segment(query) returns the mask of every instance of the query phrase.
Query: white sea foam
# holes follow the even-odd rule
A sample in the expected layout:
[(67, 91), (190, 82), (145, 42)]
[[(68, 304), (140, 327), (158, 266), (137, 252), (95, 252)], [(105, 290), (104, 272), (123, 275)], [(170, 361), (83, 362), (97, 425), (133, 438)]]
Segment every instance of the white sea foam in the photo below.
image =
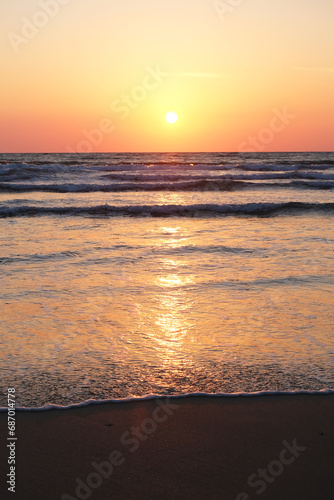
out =
[[(313, 391), (302, 391), (298, 390), (292, 391), (265, 391), (250, 393), (241, 392), (239, 393), (212, 393), (200, 392), (176, 395), (156, 395), (152, 394), (141, 397), (132, 397), (117, 399), (95, 400), (88, 400), (81, 403), (66, 406), (50, 404), (39, 408), (33, 408), (17, 407), (15, 411), (20, 411), (37, 412), (55, 410), (67, 410), (96, 405), (103, 405), (113, 403), (129, 403), (141, 401), (169, 399), (179, 399), (204, 397), (209, 398), (234, 398), (257, 397), (275, 396), (282, 395), (288, 396), (297, 395), (323, 395), (334, 394), (334, 390), (326, 389), (327, 390)], [(7, 408), (0, 407), (0, 412), (6, 412)]]

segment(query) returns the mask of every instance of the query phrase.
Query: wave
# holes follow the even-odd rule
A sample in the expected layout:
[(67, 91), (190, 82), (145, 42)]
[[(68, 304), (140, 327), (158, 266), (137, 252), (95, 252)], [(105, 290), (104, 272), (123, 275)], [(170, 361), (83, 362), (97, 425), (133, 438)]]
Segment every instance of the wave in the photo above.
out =
[(110, 184), (84, 183), (52, 184), (35, 184), (31, 183), (23, 184), (0, 183), (0, 192), (14, 193), (31, 192), (77, 193), (103, 192), (104, 193), (131, 192), (176, 191), (232, 191), (250, 188), (291, 188), (321, 190), (329, 190), (334, 188), (334, 182), (321, 178), (317, 179), (297, 180), (292, 180), (287, 178), (283, 178), (284, 182), (267, 182), (263, 182), (272, 178), (257, 177), (249, 178), (249, 180), (238, 180), (235, 175), (233, 178), (217, 179), (213, 179), (204, 178), (197, 180), (166, 182), (121, 182)]
[(219, 180), (221, 181), (202, 179), (197, 181), (180, 182), (170, 183), (171, 182), (163, 183), (148, 182), (128, 183), (106, 184), (59, 184), (8, 184), (0, 183), (0, 192), (27, 192), (38, 191), (64, 193), (109, 192), (142, 191), (200, 191), (211, 190), (230, 191), (242, 187), (247, 187), (247, 183), (230, 180)]
[(207, 254), (214, 253), (212, 254), (222, 253), (243, 254), (247, 254), (247, 255), (256, 253), (256, 250), (252, 249), (248, 249), (240, 247), (230, 247), (222, 245), (199, 246), (193, 245), (187, 245), (180, 247), (170, 248), (166, 251), (163, 247), (153, 251), (159, 255), (164, 253), (173, 254), (180, 254), (178, 253), (187, 254), (194, 253)]
[(282, 163), (263, 165), (265, 164), (252, 164), (238, 165), (236, 168), (247, 171), (272, 172), (284, 172), (304, 170), (327, 170), (333, 167), (334, 163), (327, 163), (323, 162), (317, 163), (314, 162), (310, 163), (304, 162), (306, 163), (301, 163), (296, 164), (286, 163), (287, 164)]
[[(189, 398), (240, 398), (278, 396), (320, 395), (327, 395), (334, 394), (334, 390), (330, 389), (326, 389), (318, 391), (308, 391), (304, 390), (286, 391), (268, 391), (252, 392), (248, 393), (244, 392), (234, 393), (209, 393), (203, 392), (189, 393), (177, 395), (159, 395), (151, 394), (146, 396), (122, 398), (121, 399), (89, 400), (80, 403), (64, 406), (51, 404), (41, 407), (17, 407), (15, 411), (36, 412), (55, 410), (66, 410), (90, 406), (97, 405), (103, 405), (113, 403), (128, 403), (140, 401), (157, 400), (173, 400)], [(5, 412), (9, 409), (5, 407), (0, 407), (0, 412)]]
[[(330, 166), (328, 167), (334, 166), (334, 160), (327, 160), (323, 159), (318, 162), (314, 160), (302, 160), (298, 161), (298, 164), (303, 167), (317, 167), (318, 165), (323, 166)], [(283, 162), (281, 163), (285, 163), (287, 162)]]
[(155, 205), (111, 206), (107, 204), (87, 207), (52, 207), (22, 206), (13, 208), (5, 207), (0, 207), (0, 218), (28, 217), (45, 216), (64, 216), (101, 217), (189, 217), (199, 218), (232, 216), (234, 215), (243, 216), (254, 216), (265, 217), (281, 215), (292, 215), (310, 212), (327, 213), (329, 214), (334, 212), (334, 203), (314, 203), (289, 202), (285, 203), (259, 203), (237, 204), (228, 204), (224, 205), (212, 204), (178, 205)]
[(20, 163), (4, 163), (0, 161), (0, 176), (7, 175), (15, 175), (19, 176), (30, 174), (45, 175), (59, 173), (76, 173), (81, 174), (85, 171), (96, 172), (130, 172), (135, 171), (146, 172), (159, 171), (157, 172), (172, 171), (176, 173), (180, 172), (195, 171), (219, 171), (236, 170), (256, 172), (297, 172), (303, 170), (307, 171), (328, 170), (332, 169), (334, 165), (334, 161), (308, 162), (289, 163), (279, 162), (266, 163), (262, 162), (251, 162), (247, 163), (238, 161), (228, 162), (215, 161), (197, 162), (187, 162), (175, 161), (171, 162), (167, 161), (159, 162), (124, 162), (120, 161), (108, 162), (97, 161), (90, 163), (91, 162), (79, 161), (75, 162), (62, 159), (58, 159), (58, 161), (49, 162), (45, 161), (24, 162)]
[(0, 257), (0, 265), (5, 265), (18, 263), (25, 262), (37, 262), (42, 261), (59, 260), (63, 261), (65, 257), (66, 258), (75, 258), (80, 256), (80, 252), (70, 251), (65, 251), (61, 252), (48, 254), (37, 254), (21, 256), (9, 257)]
[(189, 175), (176, 173), (162, 174), (139, 173), (135, 174), (122, 173), (104, 174), (102, 178), (118, 182), (141, 182), (145, 181), (154, 182), (169, 182), (192, 181), (205, 181), (258, 180), (274, 180), (283, 179), (292, 180), (297, 179), (320, 180), (334, 180), (334, 174), (330, 173), (329, 174), (315, 171), (311, 172), (263, 172), (248, 174), (250, 173), (241, 174), (231, 170), (230, 172), (223, 175), (210, 175), (209, 173), (205, 175)]

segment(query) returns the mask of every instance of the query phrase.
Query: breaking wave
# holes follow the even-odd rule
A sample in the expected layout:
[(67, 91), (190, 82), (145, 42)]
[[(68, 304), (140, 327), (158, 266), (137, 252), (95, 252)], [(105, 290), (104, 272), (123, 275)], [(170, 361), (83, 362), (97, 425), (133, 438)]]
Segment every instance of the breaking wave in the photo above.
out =
[(260, 203), (238, 204), (228, 204), (224, 205), (214, 204), (176, 205), (170, 205), (112, 206), (107, 204), (87, 207), (52, 207), (22, 206), (13, 208), (5, 207), (0, 207), (0, 218), (19, 217), (50, 216), (49, 215), (57, 216), (116, 217), (202, 217), (222, 217), (231, 215), (267, 217), (272, 216), (295, 214), (300, 214), (309, 212), (330, 213), (334, 213), (334, 203), (311, 203), (290, 202), (286, 203)]

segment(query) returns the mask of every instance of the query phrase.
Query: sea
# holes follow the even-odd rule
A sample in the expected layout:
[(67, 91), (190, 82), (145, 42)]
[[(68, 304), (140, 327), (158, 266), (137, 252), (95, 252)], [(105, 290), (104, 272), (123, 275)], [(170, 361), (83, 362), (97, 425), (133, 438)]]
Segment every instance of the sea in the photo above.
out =
[(332, 392), (334, 388), (333, 325), (334, 153), (184, 153), (0, 154), (0, 290), (1, 408), (7, 407), (7, 388), (15, 388), (17, 406), (26, 409), (44, 409), (123, 399), (194, 394), (229, 395), (286, 392)]

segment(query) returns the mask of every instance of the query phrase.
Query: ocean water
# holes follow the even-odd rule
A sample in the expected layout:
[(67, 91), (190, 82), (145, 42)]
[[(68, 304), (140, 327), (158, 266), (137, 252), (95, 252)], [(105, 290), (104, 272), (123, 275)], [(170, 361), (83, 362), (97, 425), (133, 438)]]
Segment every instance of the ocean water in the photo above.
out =
[(15, 387), (18, 406), (29, 408), (44, 407), (51, 404), (66, 406), (92, 400), (106, 400), (157, 395), (176, 395), (194, 393), (253, 393), (261, 391), (316, 391), (334, 389), (333, 326), (333, 275), (334, 153), (276, 153), (232, 154), (214, 153), (142, 154), (48, 154), (0, 155), (0, 292), (1, 406), (6, 406), (7, 387)]

